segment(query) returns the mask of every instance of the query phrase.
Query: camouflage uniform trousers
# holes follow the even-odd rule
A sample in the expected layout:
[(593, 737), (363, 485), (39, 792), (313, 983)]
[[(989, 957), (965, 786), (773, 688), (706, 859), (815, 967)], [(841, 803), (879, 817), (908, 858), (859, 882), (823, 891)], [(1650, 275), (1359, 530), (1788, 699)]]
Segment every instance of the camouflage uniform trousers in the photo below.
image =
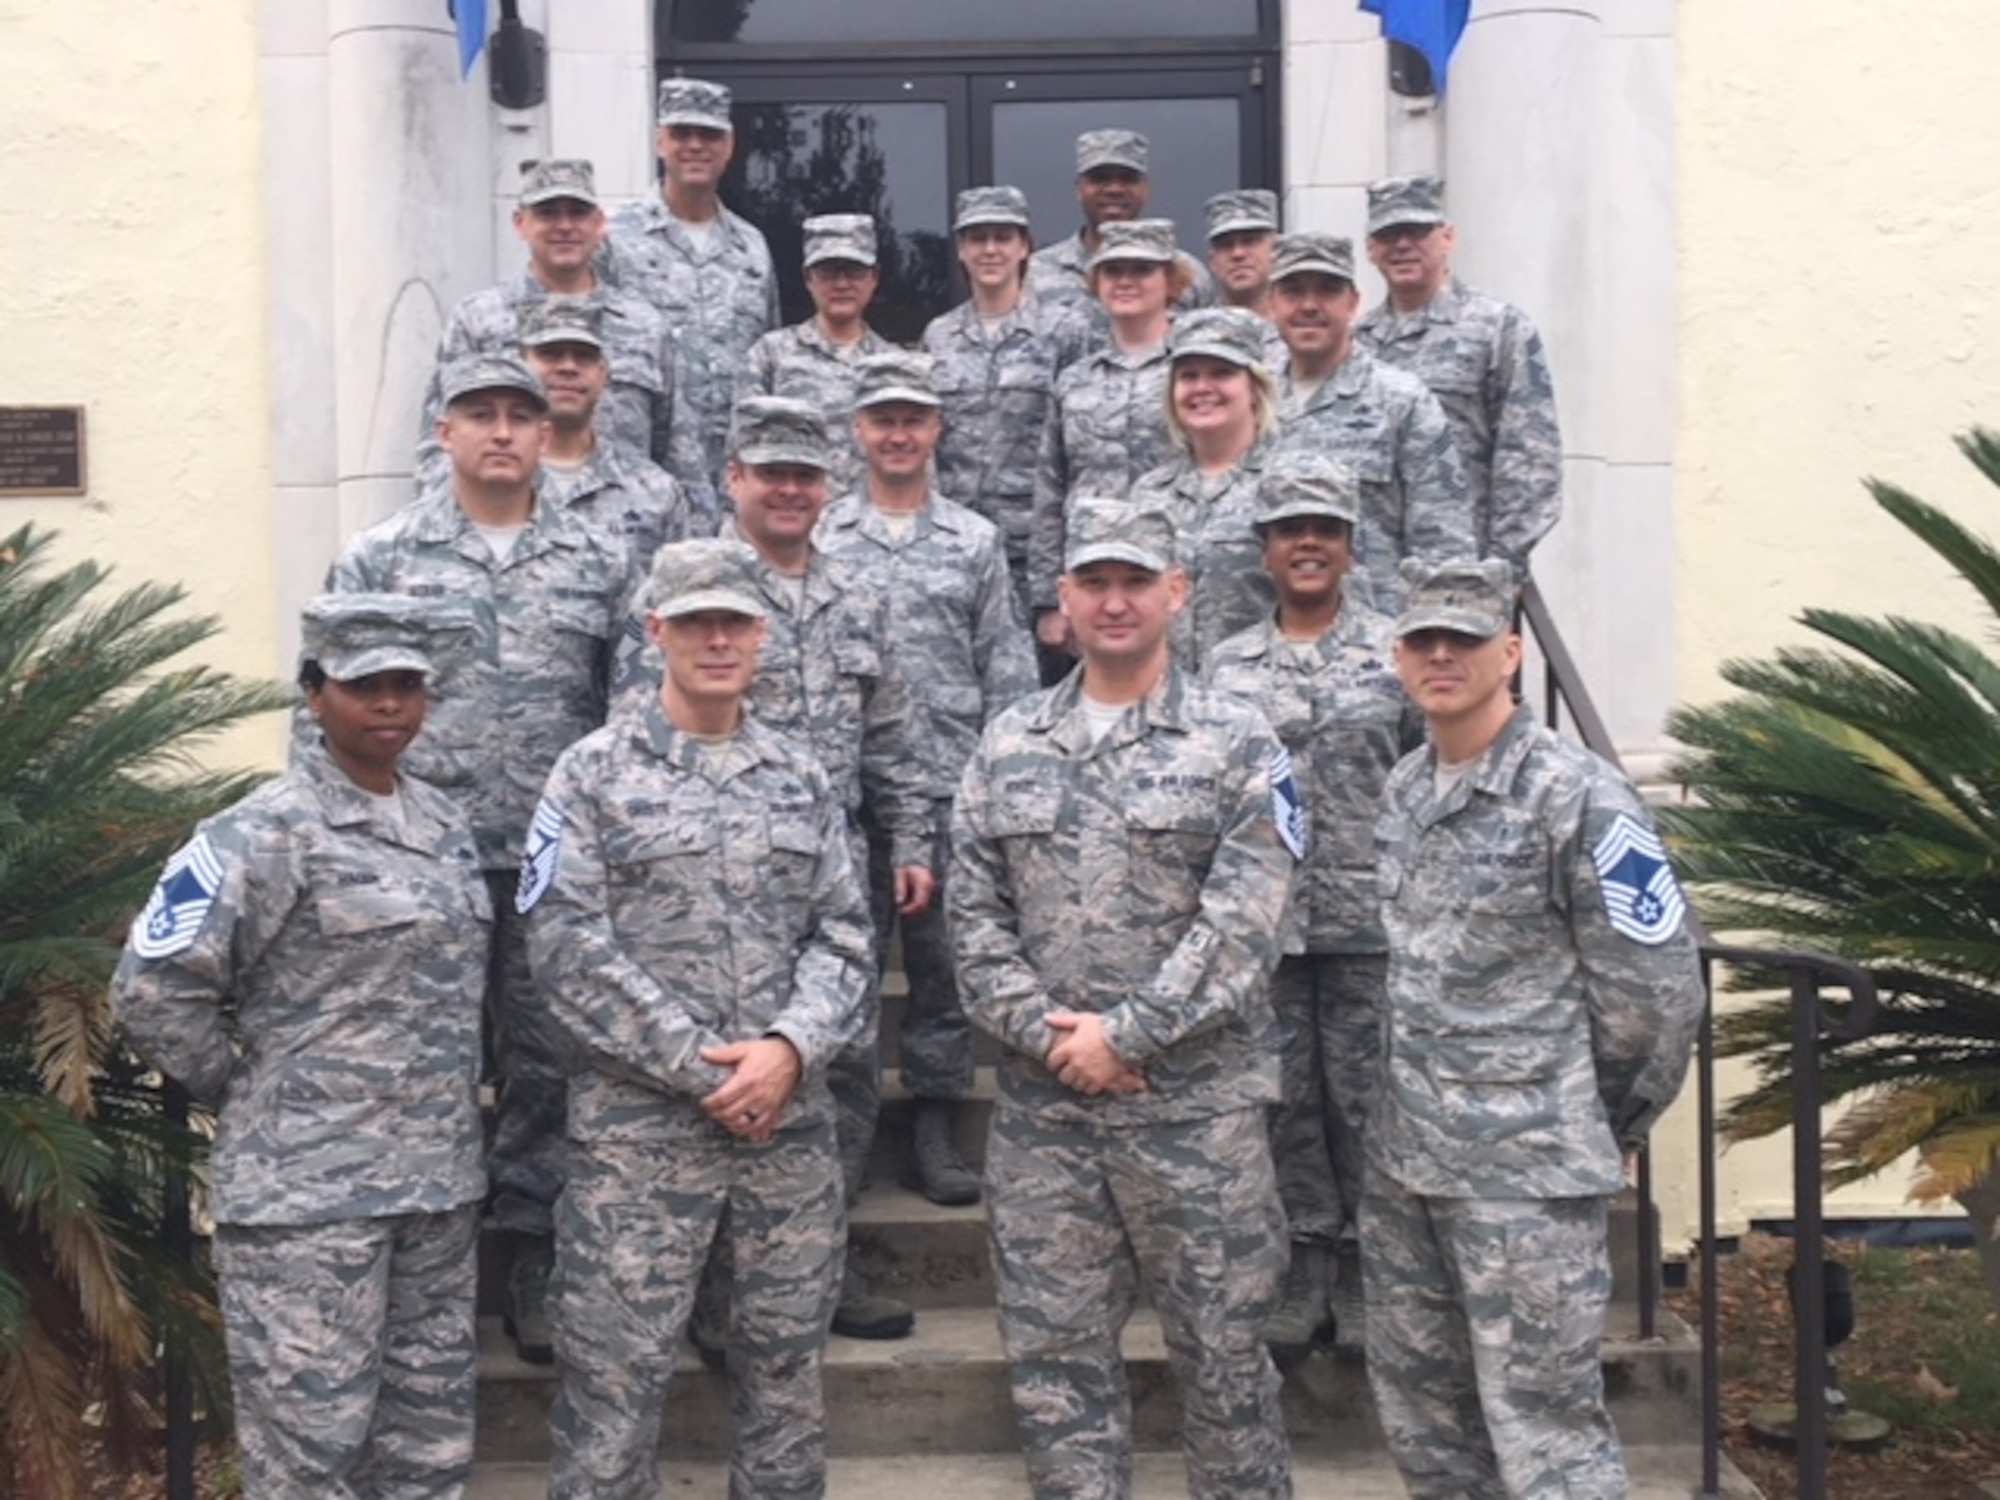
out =
[(1280, 1408), (1280, 1379), (1260, 1335), (1276, 1303), (1288, 1251), (1261, 1108), (1131, 1128), (1052, 1122), (1003, 1104), (993, 1119), (986, 1166), (990, 1243), (1015, 1413), (1033, 1492), (1041, 1500), (1119, 1500), (1132, 1494), (1132, 1407), (1119, 1340), (1142, 1283), (1160, 1317), (1182, 1404), (1188, 1494), (1198, 1500), (1291, 1496), (1289, 1448)]
[(657, 1447), (670, 1378), (703, 1267), (726, 1211), (733, 1297), (730, 1364), (736, 1442), (731, 1462), (730, 1495), (741, 1500), (823, 1496), (826, 1464), (821, 1361), (843, 1261), (845, 1214), (832, 1130), (823, 1124), (786, 1130), (765, 1146), (740, 1145), (713, 1127), (713, 1138), (589, 1145), (579, 1156), (558, 1208), (551, 1323), (561, 1386), (552, 1413), (551, 1500), (651, 1500), (659, 1494)]
[[(865, 1183), (880, 1107), (881, 1077), (879, 1037), (881, 1013), (879, 972), (869, 983), (859, 1009), (862, 1020), (854, 1042), (835, 1055), (827, 1068), (827, 1081), (834, 1103), (837, 1147), (849, 1206), (858, 1199)], [(850, 850), (855, 870), (869, 870), (869, 835), (857, 816), (850, 814)], [(876, 941), (878, 954), (885, 940), (878, 921)]]
[(971, 1096), (974, 1077), (974, 1051), (971, 1025), (959, 1001), (956, 970), (945, 912), (944, 875), (950, 864), (951, 800), (941, 798), (934, 805), (932, 870), (938, 875), (938, 886), (929, 905), (916, 917), (899, 916), (894, 907), (890, 840), (887, 833), (869, 824), (868, 874), (880, 972), (886, 973), (892, 936), (900, 932), (902, 960), (909, 994), (898, 1039), (900, 1075), (907, 1094), (919, 1099), (962, 1100)]
[(499, 1088), (488, 1166), (492, 1220), (496, 1228), (546, 1240), (551, 1233), (551, 1211), (563, 1185), (567, 1147), (565, 1141), (566, 1090), (574, 1048), (533, 979), (526, 952), (525, 919), (514, 910), (519, 871), (508, 869), (485, 872), (494, 912), (486, 994), (488, 1031)]
[(1365, 1125), (1377, 1090), (1380, 1067), (1382, 1011), (1387, 983), (1387, 956), (1380, 954), (1306, 954), (1283, 958), (1272, 981), (1272, 1003), (1277, 1018), (1283, 1099), (1270, 1116), (1271, 1147), (1291, 1238), (1329, 1245), (1353, 1240), (1364, 1178)]
[(1369, 1170), (1361, 1213), (1361, 1246), (1366, 1303), (1368, 1372), (1387, 1442), (1410, 1492), (1417, 1500), (1557, 1496), (1620, 1500), (1627, 1494), (1627, 1472), (1604, 1398), (1599, 1348), (1611, 1289), (1605, 1198), (1511, 1199), (1430, 1198), (1411, 1193), (1379, 1169)]
[(478, 1207), (470, 1203), (444, 1212), (355, 1219), (300, 1226), (217, 1225), (213, 1248), (234, 1396), (243, 1493), (264, 1500), (445, 1500), (462, 1495), (473, 1466), (476, 1343), (474, 1325)]

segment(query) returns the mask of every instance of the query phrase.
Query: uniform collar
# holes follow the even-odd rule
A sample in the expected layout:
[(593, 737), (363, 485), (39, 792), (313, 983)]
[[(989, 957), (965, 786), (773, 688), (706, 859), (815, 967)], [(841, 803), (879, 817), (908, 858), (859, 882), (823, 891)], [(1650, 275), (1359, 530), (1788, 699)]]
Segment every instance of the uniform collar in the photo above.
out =
[(1188, 679), (1171, 657), (1166, 672), (1148, 695), (1126, 709), (1118, 722), (1100, 739), (1095, 739), (1082, 705), (1083, 667), (1074, 668), (1042, 701), (1028, 726), (1029, 732), (1044, 735), (1070, 758), (1088, 759), (1139, 740), (1155, 727), (1174, 733), (1186, 733)]
[(317, 738), (297, 755), (296, 766), (311, 785), (328, 826), (336, 828), (366, 827), (375, 837), (400, 846), (430, 852), (435, 848), (442, 825), (428, 813), (418, 798), (409, 795), (409, 777), (399, 776), (403, 823), (383, 817), (377, 797), (357, 785), (335, 762), (322, 741)]
[(1499, 734), (1441, 799), (1435, 795), (1435, 773), (1438, 765), (1436, 745), (1428, 742), (1423, 752), (1421, 793), (1424, 799), (1415, 819), (1420, 827), (1427, 827), (1467, 806), (1474, 791), (1504, 798), (1516, 784), (1522, 765), (1539, 740), (1539, 724), (1527, 703), (1518, 704)]

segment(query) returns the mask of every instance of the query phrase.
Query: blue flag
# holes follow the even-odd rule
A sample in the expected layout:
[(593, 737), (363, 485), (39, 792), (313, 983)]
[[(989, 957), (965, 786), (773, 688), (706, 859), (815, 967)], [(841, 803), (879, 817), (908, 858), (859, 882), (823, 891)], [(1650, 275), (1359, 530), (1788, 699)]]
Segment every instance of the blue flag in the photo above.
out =
[(1384, 38), (1410, 46), (1425, 57), (1438, 93), (1444, 94), (1447, 64), (1468, 23), (1471, 0), (1359, 0), (1360, 11), (1380, 17)]
[(487, 11), (486, 0), (454, 0), (453, 12), (455, 18), (462, 79), (468, 77), (485, 43), (487, 31)]

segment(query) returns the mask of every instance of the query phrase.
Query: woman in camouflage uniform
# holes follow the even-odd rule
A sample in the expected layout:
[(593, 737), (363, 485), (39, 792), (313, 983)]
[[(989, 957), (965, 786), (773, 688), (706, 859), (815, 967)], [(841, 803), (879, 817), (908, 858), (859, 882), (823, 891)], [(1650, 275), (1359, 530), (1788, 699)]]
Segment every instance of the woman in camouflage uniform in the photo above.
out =
[(1190, 669), (1201, 669), (1217, 642), (1269, 618), (1276, 600), (1252, 523), (1258, 508), (1257, 485), (1273, 443), (1277, 422), (1275, 384), (1263, 360), (1263, 321), (1243, 308), (1210, 308), (1183, 315), (1167, 340), (1171, 372), (1165, 412), (1175, 451), (1167, 462), (1143, 475), (1131, 499), (1164, 510), (1175, 520), (1177, 562), (1189, 573), (1189, 604), (1177, 623), (1175, 643)]
[(1069, 627), (1057, 608), (1056, 583), (1065, 553), (1068, 504), (1078, 495), (1124, 495), (1142, 475), (1167, 459), (1172, 449), (1166, 417), (1167, 339), (1173, 302), (1187, 287), (1188, 273), (1177, 259), (1171, 220), (1146, 219), (1102, 225), (1100, 245), (1091, 262), (1091, 287), (1110, 318), (1110, 340), (1084, 354), (1061, 373), (1041, 443), (1030, 540), (1029, 585), (1038, 643), (1048, 652), (1068, 652), (1071, 642)]
[(476, 1084), (491, 905), (471, 830), (450, 798), (398, 770), (400, 755), (424, 722), (432, 627), (449, 627), (457, 604), (378, 594), (326, 595), (305, 606), (301, 682), (318, 734), (288, 772), (204, 825), (171, 861), (132, 930), (113, 987), (119, 1018), (137, 1051), (217, 1112), (210, 1205), (245, 1495), (457, 1498), (468, 1480), (473, 1458), (475, 1245), (484, 1177)]

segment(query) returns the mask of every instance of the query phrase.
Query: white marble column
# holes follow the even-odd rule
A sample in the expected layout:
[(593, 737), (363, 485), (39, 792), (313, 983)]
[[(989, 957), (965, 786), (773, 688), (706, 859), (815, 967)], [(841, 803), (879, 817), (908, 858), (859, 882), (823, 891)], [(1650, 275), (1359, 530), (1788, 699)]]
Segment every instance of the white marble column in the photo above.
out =
[[(1282, 16), (1284, 68), (1284, 222), (1287, 229), (1325, 232), (1353, 237), (1359, 256), (1366, 219), (1366, 185), (1385, 172), (1389, 102), (1386, 74), (1386, 48), (1376, 19), (1350, 4), (1329, 4), (1324, 0), (1285, 0)], [(1380, 295), (1378, 286), (1364, 288), (1364, 296)]]
[(336, 481), (341, 537), (388, 514), (410, 498), (412, 459), (421, 399), (445, 316), (456, 299), (493, 276), (488, 100), (483, 59), (462, 82), (451, 24), (438, 0), (326, 0), (332, 323), (335, 353)]

